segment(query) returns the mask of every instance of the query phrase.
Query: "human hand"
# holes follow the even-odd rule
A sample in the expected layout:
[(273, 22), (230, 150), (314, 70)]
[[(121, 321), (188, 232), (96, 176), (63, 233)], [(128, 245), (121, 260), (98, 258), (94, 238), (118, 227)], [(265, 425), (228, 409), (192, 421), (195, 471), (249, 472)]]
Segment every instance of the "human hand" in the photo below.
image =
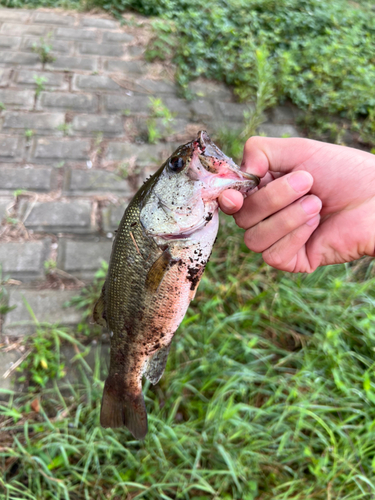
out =
[(224, 191), (219, 199), (221, 209), (228, 214), (233, 214), (237, 225), (246, 230), (244, 240), (249, 249), (261, 253), (265, 262), (278, 269), (291, 272), (311, 272), (320, 266), (352, 261), (364, 255), (375, 256), (375, 155), (355, 149), (301, 138), (282, 139), (258, 137), (252, 137), (245, 144), (242, 169), (262, 178), (259, 189), (244, 200), (241, 194), (233, 190)]

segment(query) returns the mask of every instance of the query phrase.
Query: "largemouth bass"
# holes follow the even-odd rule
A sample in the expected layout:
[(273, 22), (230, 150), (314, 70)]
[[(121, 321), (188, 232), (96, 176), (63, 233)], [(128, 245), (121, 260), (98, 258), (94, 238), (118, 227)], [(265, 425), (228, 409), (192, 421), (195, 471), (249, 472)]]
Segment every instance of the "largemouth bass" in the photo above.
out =
[(94, 308), (94, 320), (109, 329), (111, 347), (109, 373), (105, 383), (101, 407), (100, 422), (102, 426), (115, 428), (125, 425), (136, 439), (143, 439), (147, 432), (147, 414), (142, 392), (142, 375), (155, 384), (159, 381), (164, 371), (173, 336), (181, 322), (195, 293), (211, 253), (218, 229), (218, 195), (227, 188), (237, 189), (245, 194), (258, 185), (260, 178), (244, 172), (213, 143), (205, 131), (201, 131), (195, 140), (179, 147), (151, 178), (144, 183), (128, 206), (121, 221), (113, 244), (108, 273), (101, 295)]

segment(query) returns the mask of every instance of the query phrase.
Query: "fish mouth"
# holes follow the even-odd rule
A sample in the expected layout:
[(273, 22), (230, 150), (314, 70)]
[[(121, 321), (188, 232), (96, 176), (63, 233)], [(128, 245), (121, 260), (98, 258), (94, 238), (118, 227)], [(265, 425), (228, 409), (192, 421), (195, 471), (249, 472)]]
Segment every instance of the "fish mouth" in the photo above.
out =
[(206, 131), (203, 130), (198, 133), (197, 138), (193, 143), (194, 157), (198, 158), (200, 165), (204, 168), (204, 172), (195, 170), (198, 176), (217, 196), (226, 189), (235, 189), (241, 191), (244, 195), (258, 186), (260, 181), (259, 177), (253, 174), (243, 171), (213, 143)]

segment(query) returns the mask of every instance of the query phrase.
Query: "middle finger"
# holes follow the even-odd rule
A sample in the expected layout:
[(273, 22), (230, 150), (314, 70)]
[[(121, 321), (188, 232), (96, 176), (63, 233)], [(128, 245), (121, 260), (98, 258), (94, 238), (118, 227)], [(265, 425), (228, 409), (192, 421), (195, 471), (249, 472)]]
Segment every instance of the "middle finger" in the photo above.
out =
[(242, 208), (234, 216), (236, 222), (238, 226), (244, 229), (248, 229), (273, 214), (281, 210), (292, 203), (310, 190), (313, 183), (313, 177), (307, 171), (297, 171), (276, 179), (246, 198)]

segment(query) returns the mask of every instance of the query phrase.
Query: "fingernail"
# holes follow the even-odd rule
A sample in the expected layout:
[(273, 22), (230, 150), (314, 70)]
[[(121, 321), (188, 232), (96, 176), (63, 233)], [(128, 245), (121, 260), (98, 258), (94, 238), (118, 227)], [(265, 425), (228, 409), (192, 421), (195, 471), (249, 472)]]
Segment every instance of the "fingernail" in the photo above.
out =
[(317, 223), (320, 219), (320, 215), (319, 214), (317, 215), (308, 221), (307, 220), (306, 225), (311, 226), (313, 226), (317, 224)]
[(296, 172), (289, 175), (287, 179), (289, 183), (296, 192), (302, 192), (308, 190), (311, 185), (311, 178), (303, 172)]
[(303, 208), (306, 214), (311, 215), (316, 213), (320, 210), (321, 206), (320, 200), (314, 196), (308, 196), (301, 201), (302, 208)]
[(224, 195), (222, 195), (221, 198), (221, 202), (224, 207), (230, 210), (232, 210), (236, 208), (236, 204), (234, 203), (228, 198)]

